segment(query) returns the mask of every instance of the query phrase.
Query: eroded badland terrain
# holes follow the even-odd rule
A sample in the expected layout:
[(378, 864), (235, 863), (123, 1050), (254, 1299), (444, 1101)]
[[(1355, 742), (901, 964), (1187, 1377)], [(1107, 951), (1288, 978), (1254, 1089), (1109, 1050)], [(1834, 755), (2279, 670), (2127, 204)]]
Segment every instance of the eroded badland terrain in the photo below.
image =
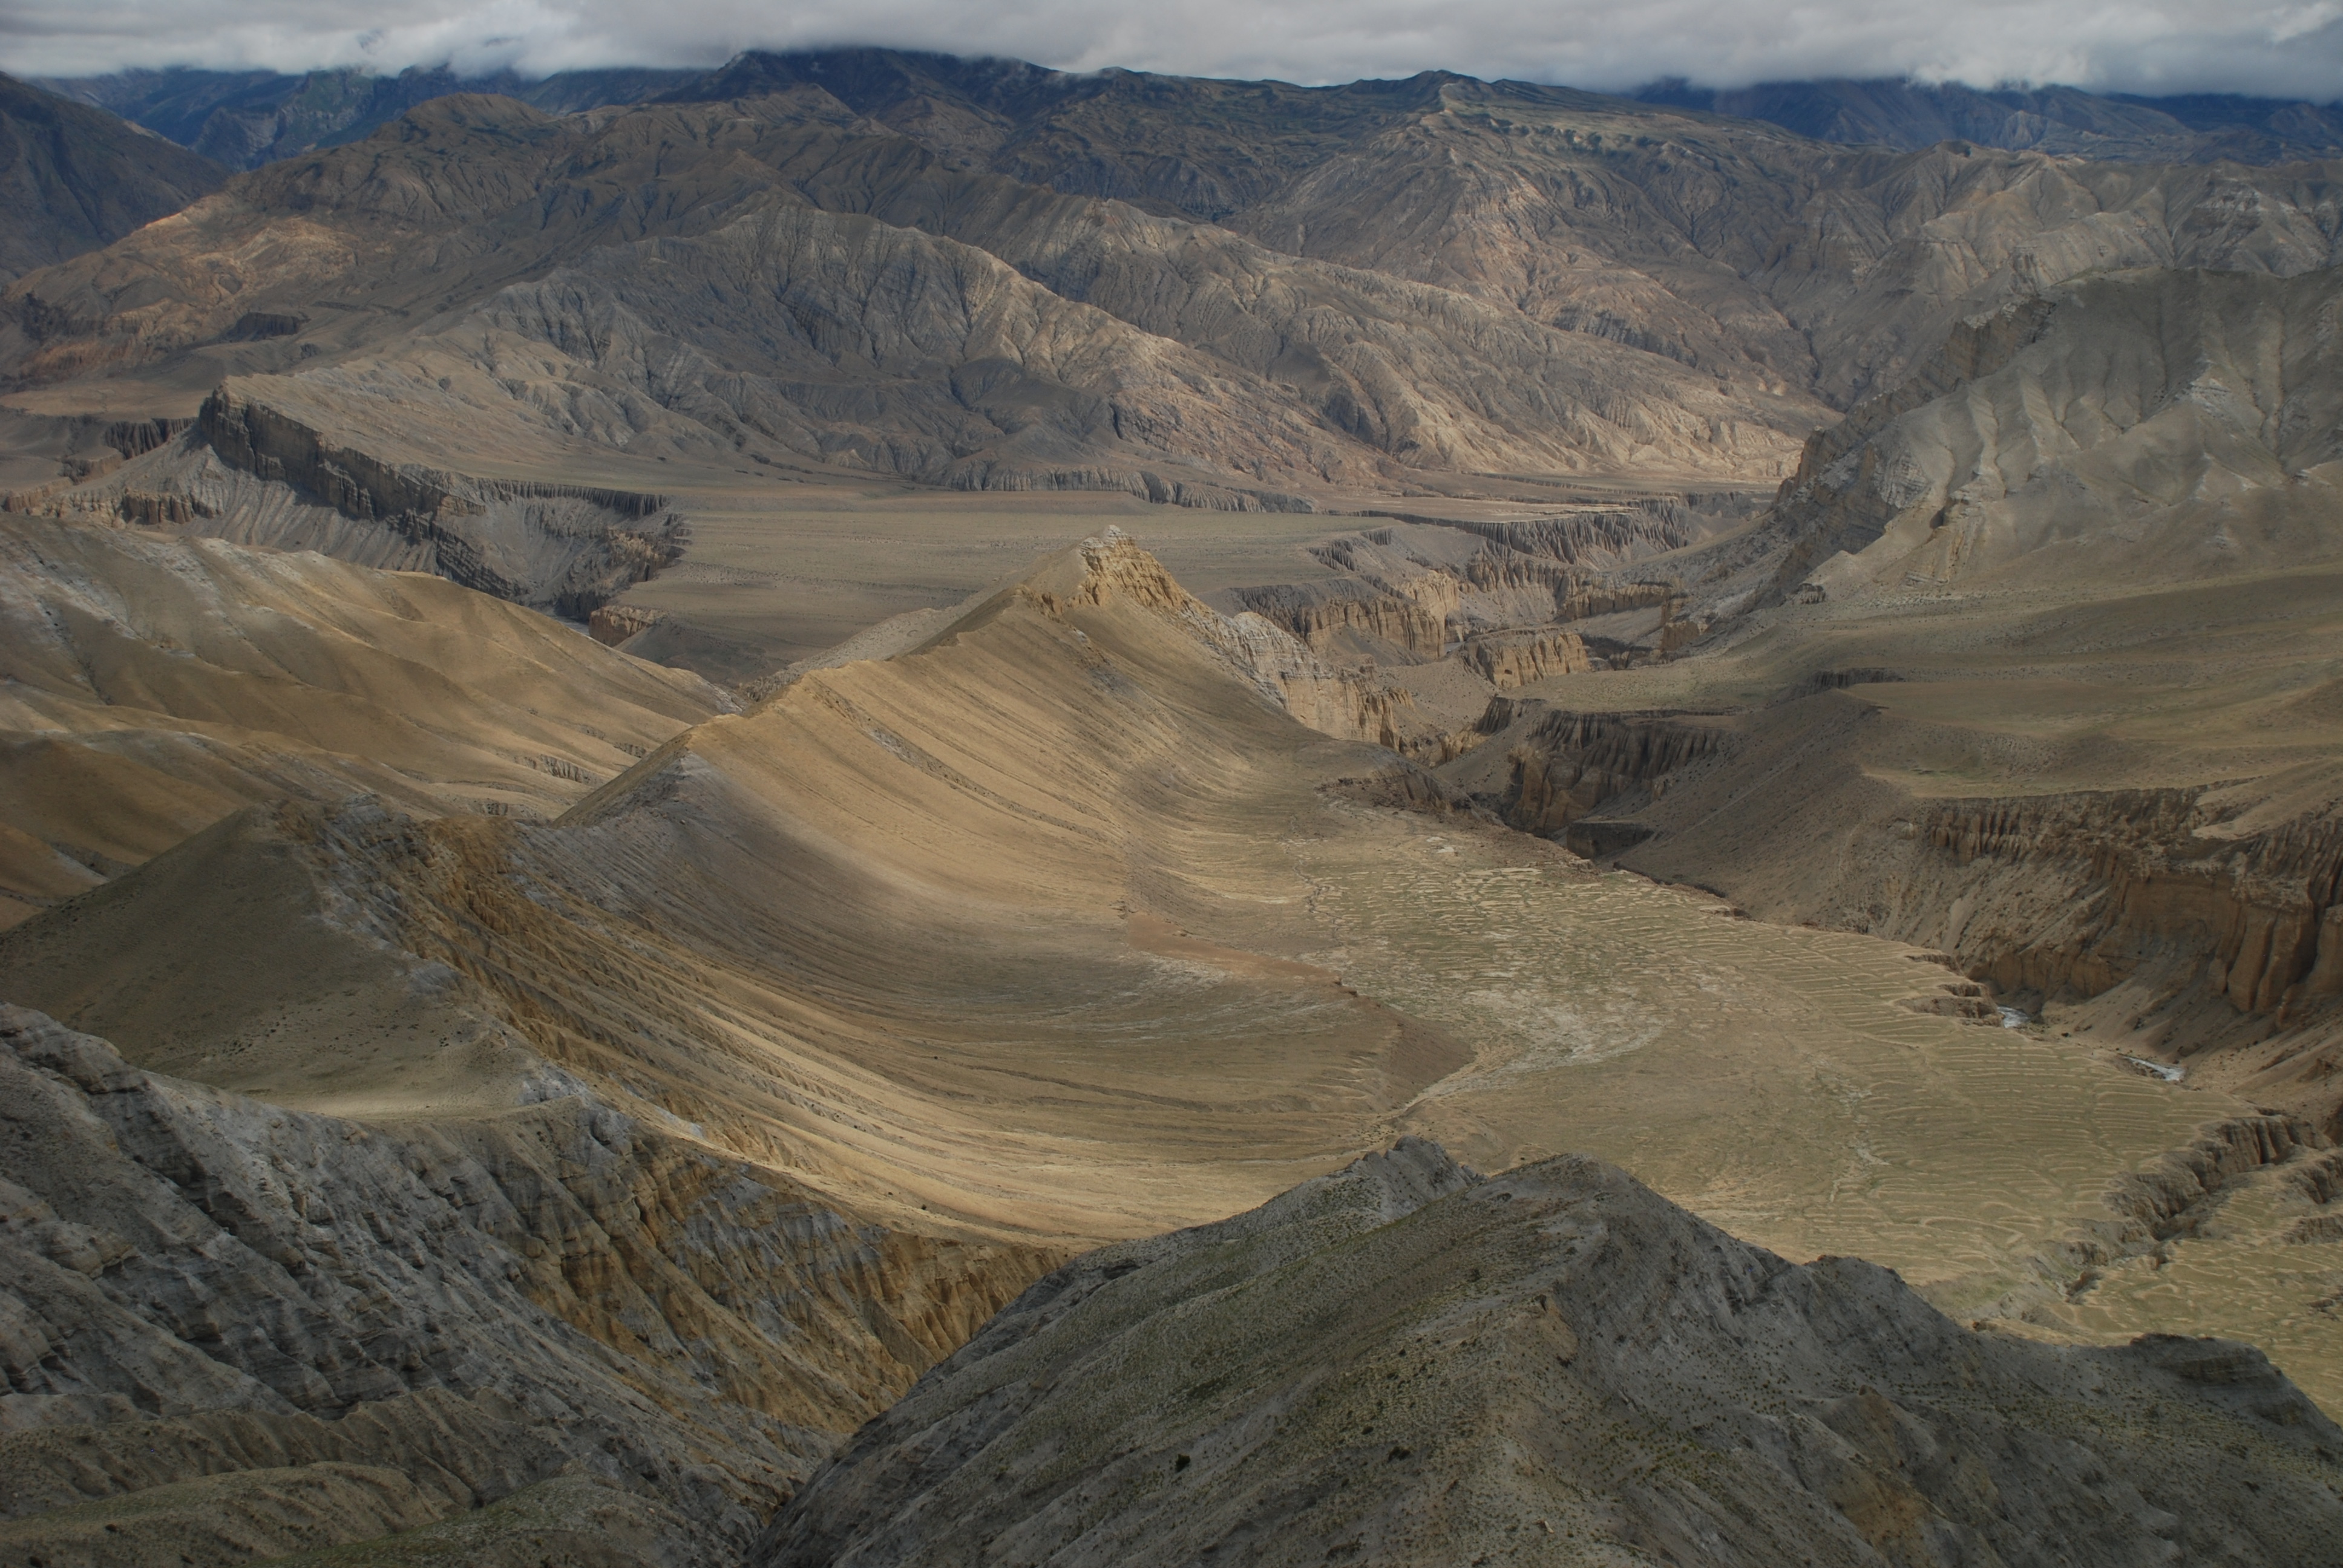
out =
[(92, 106), (165, 101), (128, 77), (73, 102), (13, 83), (0, 336), (0, 1563), (2330, 1563), (2343, 1511), (2343, 226), (2325, 119), (2206, 130), (2072, 94), (2068, 141), (1882, 146), (1688, 106), (1442, 75), (1311, 90), (850, 51), (440, 93), (337, 143), (284, 106), (183, 114), (197, 156)]

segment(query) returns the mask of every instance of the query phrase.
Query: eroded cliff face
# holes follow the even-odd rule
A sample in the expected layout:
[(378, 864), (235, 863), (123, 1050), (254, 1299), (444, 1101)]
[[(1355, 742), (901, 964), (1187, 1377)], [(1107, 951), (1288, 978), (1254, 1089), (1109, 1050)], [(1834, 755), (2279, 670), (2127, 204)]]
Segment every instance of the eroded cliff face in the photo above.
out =
[(1892, 670), (1821, 670), (1765, 708), (1709, 714), (1565, 711), (1535, 700), (1498, 698), (1482, 721), (1485, 742), (1439, 769), (1442, 779), (1513, 827), (1558, 838), (1580, 854), (1719, 891), (1756, 914), (1882, 935), (1946, 952), (1970, 976), (2036, 1010), (2054, 1002), (2129, 1050), (2215, 1071), (2241, 1092), (2343, 1135), (2343, 825), (2318, 781), (2283, 777), (2221, 787), (1920, 796), (1880, 775), (1904, 732), (1857, 689), (1898, 678)]
[(1560, 628), (1534, 628), (1481, 634), (1467, 638), (1459, 654), (1464, 663), (1479, 672), (1501, 691), (1592, 668), (1592, 663), (1584, 642), (1578, 633)]
[[(1496, 698), (1476, 727), (1487, 738), (1473, 754), (1448, 767), (1443, 775), (1506, 822), (1522, 830), (1555, 837), (1605, 805), (1623, 815), (1641, 804), (1664, 797), (1671, 779), (1682, 770), (1731, 758), (1740, 744), (1736, 731), (1722, 725), (1670, 714), (1586, 713), (1559, 709), (1544, 700)], [(1573, 848), (1587, 853), (1599, 839), (1567, 837)]]
[(1448, 644), (1447, 612), (1454, 608), (1459, 596), (1452, 580), (1442, 578), (1446, 603), (1425, 604), (1423, 596), (1376, 591), (1366, 584), (1338, 583), (1328, 589), (1295, 585), (1277, 585), (1242, 590), (1241, 598), (1252, 611), (1280, 625), (1316, 653), (1328, 651), (1344, 631), (1354, 632), (1429, 658), (1439, 658)]
[(2267, 1104), (2308, 1115), (2327, 1138), (2343, 1136), (2343, 917), (2336, 904), (2343, 829), (2330, 807), (2274, 810), (2249, 788), (2084, 793), (2014, 799), (1928, 801), (1885, 826), (1905, 855), (1861, 860), (1823, 917), (1943, 948), (2007, 992), (2084, 1003), (2080, 1016), (2163, 1056), (2177, 1055)]
[(689, 525), (661, 495), (544, 480), (481, 478), (382, 455), (407, 444), (337, 437), (315, 422), (317, 414), (270, 400), (286, 387), (266, 380), (231, 380), (209, 395), (191, 427), (167, 432), (143, 422), (108, 433), (128, 455), (80, 487), (15, 497), (16, 509), (81, 520), (107, 520), (289, 549), (311, 548), (375, 568), (427, 571), (498, 598), (578, 620), (679, 558), (689, 540)]
[[(2244, 1012), (2283, 1013), (2343, 994), (2343, 915), (2334, 914), (2343, 855), (2343, 822), (2323, 811), (2255, 827), (2233, 790), (2109, 791), (2011, 799), (1929, 801), (1911, 827), (1969, 913), (1950, 933), (1986, 958), (1996, 980), (2016, 990), (2100, 991), (2148, 960), (2201, 963), (2205, 986)], [(2055, 899), (2024, 899), (2006, 883), (2022, 872), (2056, 890)], [(2065, 919), (2046, 929), (2038, 910), (2055, 900)]]
[(1636, 562), (1702, 537), (1680, 501), (1656, 501), (1633, 508), (1584, 508), (1530, 519), (1492, 522), (1413, 518), (1313, 544), (1309, 553), (1333, 575), (1310, 581), (1227, 589), (1222, 599), (1289, 632), (1314, 656), (1371, 687), (1396, 690), (1411, 667), (1434, 667), (1421, 689), (1436, 696), (1442, 739), (1403, 721), (1358, 730), (1414, 759), (1438, 764), (1469, 749), (1505, 723), (1480, 724), (1488, 695), (1593, 669), (1662, 659), (1699, 637), (1707, 623), (1677, 619), (1686, 597), (1669, 580), (1639, 580)]

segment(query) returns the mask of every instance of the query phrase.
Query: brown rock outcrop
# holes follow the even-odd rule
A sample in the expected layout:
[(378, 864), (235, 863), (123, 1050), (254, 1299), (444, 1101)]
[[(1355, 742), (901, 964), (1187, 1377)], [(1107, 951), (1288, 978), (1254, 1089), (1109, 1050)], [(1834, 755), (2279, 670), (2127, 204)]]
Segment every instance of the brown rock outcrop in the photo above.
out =
[[(2323, 812), (2240, 832), (2232, 825), (2237, 802), (2217, 790), (2111, 792), (1994, 800), (1933, 802), (1920, 826), (1922, 839), (1967, 890), (1966, 953), (2008, 987), (2095, 993), (2149, 962), (2202, 963), (2205, 986), (2247, 1013), (2321, 1004), (2343, 992), (2343, 914), (2336, 913), (2343, 859), (2343, 823)], [(2044, 879), (2060, 890), (2061, 919), (2045, 924)]]
[(664, 612), (633, 606), (605, 604), (594, 608), (588, 618), (588, 632), (598, 641), (612, 647), (620, 645), (664, 618)]
[(1554, 709), (1545, 702), (1497, 697), (1478, 725), (1490, 739), (1445, 770), (1452, 780), (1508, 823), (1525, 831), (1552, 835), (1625, 795), (1646, 800), (1664, 794), (1675, 774), (1734, 754), (1739, 739), (1731, 729), (1668, 713), (1586, 713)]
[(1467, 666), (1478, 671), (1502, 692), (1550, 678), (1585, 671), (1593, 667), (1584, 644), (1578, 634), (1558, 627), (1481, 634), (1467, 638), (1459, 655)]
[[(1237, 598), (1248, 609), (1282, 627), (1315, 652), (1324, 653), (1344, 630), (1379, 639), (1426, 657), (1438, 658), (1450, 641), (1444, 609), (1428, 606), (1419, 598), (1377, 591), (1362, 583), (1340, 580), (1329, 585), (1276, 585), (1238, 590)], [(1453, 602), (1456, 594), (1452, 585), (1447, 597)]]

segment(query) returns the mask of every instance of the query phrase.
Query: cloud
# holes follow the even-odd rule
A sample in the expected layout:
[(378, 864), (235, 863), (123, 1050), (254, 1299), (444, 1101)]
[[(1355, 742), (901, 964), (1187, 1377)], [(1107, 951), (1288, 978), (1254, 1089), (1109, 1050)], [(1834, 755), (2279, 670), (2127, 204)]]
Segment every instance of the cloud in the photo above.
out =
[(530, 74), (598, 65), (711, 65), (742, 48), (872, 44), (1020, 57), (1073, 70), (1116, 65), (1175, 73), (1322, 82), (1408, 75), (1426, 67), (1618, 90), (1668, 75), (1718, 87), (1805, 77), (1906, 75), (1976, 84), (2061, 82), (2119, 92), (2234, 91), (2331, 99), (2343, 83), (2343, 4), (2327, 0), (9, 0), (0, 10), (0, 67), (25, 75), (79, 75), (172, 64), (297, 69), (357, 63), (387, 70), (447, 62), (481, 72), (508, 65)]

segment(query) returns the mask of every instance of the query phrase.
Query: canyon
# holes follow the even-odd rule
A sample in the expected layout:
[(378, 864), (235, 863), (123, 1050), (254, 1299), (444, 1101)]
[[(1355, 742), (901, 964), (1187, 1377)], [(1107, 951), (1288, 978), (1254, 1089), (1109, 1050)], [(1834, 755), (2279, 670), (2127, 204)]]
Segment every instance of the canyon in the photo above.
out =
[[(2319, 1562), (2343, 1504), (2343, 1048), (2334, 148), (2320, 110), (1827, 83), (1731, 99), (1658, 86), (1634, 99), (1448, 75), (1302, 88), (850, 49), (530, 81), (160, 74), (14, 98), (125, 192), (118, 219), (29, 222), (0, 296), (0, 1555), (34, 1563), (1151, 1561)], [(239, 172), (106, 120), (109, 104)], [(8, 210), (52, 211), (38, 164)]]

